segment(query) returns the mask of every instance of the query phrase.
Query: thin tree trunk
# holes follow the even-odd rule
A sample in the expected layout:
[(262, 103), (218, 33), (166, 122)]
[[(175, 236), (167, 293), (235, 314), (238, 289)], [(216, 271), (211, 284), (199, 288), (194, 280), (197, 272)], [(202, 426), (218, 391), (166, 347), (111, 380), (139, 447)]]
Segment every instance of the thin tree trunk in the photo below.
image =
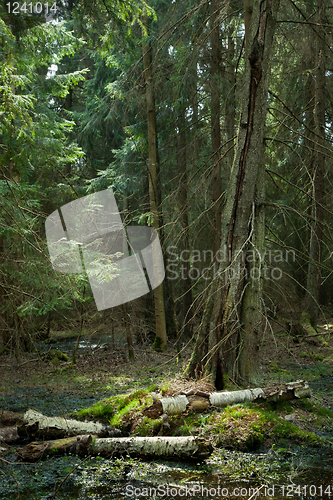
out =
[[(153, 217), (152, 226), (158, 233), (160, 230), (160, 223), (158, 197), (157, 160), (157, 139), (156, 126), (155, 103), (154, 87), (152, 67), (151, 50), (148, 40), (143, 45), (143, 59), (146, 89), (147, 116), (148, 130), (149, 166), (149, 187), (150, 209)], [(155, 316), (156, 318), (156, 335), (154, 345), (157, 349), (165, 350), (167, 346), (166, 324), (165, 315), (163, 283), (154, 289)], [(143, 18), (144, 25), (148, 30), (148, 18), (146, 14)]]
[(213, 218), (214, 234), (213, 251), (214, 257), (220, 247), (221, 233), (221, 196), (222, 192), (220, 151), (221, 143), (220, 110), (220, 87), (222, 63), (221, 59), (220, 23), (220, 0), (211, 0), (212, 29), (211, 34), (211, 67), (210, 71), (211, 81), (211, 127), (212, 161), (212, 188)]
[(224, 258), (219, 267), (219, 277), (213, 280), (202, 323), (199, 330), (198, 339), (186, 373), (193, 376), (198, 372), (209, 372), (217, 389), (223, 389), (225, 374), (241, 382), (255, 382), (259, 380), (257, 365), (257, 353), (259, 341), (259, 322), (261, 318), (261, 284), (257, 277), (261, 275), (261, 266), (260, 257), (256, 257), (258, 267), (253, 275), (254, 264), (248, 258), (250, 252), (257, 256), (263, 235), (263, 207), (262, 202), (263, 192), (264, 152), (263, 143), (265, 126), (269, 72), (269, 63), (274, 32), (275, 20), (279, 0), (254, 0), (251, 15), (251, 28), (245, 56), (245, 69), (243, 85), (243, 96), (236, 154), (228, 188), (222, 223), (221, 251)]
[(127, 343), (128, 350), (129, 360), (133, 360), (135, 357), (135, 353), (133, 348), (132, 339), (132, 335), (131, 326), (128, 317), (127, 303), (122, 305), (123, 318), (125, 326), (126, 335)]
[[(236, 80), (236, 74), (233, 60), (235, 53), (235, 43), (233, 37), (234, 26), (230, 26), (228, 32), (228, 48), (226, 56), (227, 57), (226, 70), (226, 74), (228, 83), (227, 92), (225, 98), (225, 120), (226, 138), (229, 148), (234, 144), (235, 128), (235, 124), (236, 104), (235, 100)], [(233, 162), (234, 154), (234, 149), (226, 157), (226, 161), (224, 162), (224, 166), (222, 176), (225, 186), (228, 183)], [(230, 5), (228, 10), (231, 10)]]
[[(178, 119), (178, 169), (180, 178), (179, 187), (179, 194), (178, 198), (179, 202), (180, 221), (181, 231), (181, 242), (182, 250), (187, 252), (186, 255), (189, 255), (189, 238), (188, 215), (188, 206), (187, 193), (188, 189), (187, 182), (187, 167), (186, 144), (186, 132), (185, 134), (186, 123), (185, 116), (186, 108), (182, 108), (179, 112)], [(182, 268), (184, 272), (182, 280), (182, 310), (183, 308), (182, 329), (185, 337), (190, 338), (192, 329), (191, 325), (192, 313), (192, 283), (189, 275), (190, 269), (190, 263), (188, 258), (186, 261), (182, 262)]]
[[(314, 86), (315, 92), (314, 118), (316, 137), (316, 149), (314, 157), (314, 167), (312, 173), (312, 216), (314, 219), (311, 226), (309, 253), (309, 259), (307, 281), (307, 291), (305, 308), (310, 317), (310, 321), (313, 327), (316, 328), (319, 308), (319, 298), (321, 278), (320, 264), (321, 258), (321, 244), (323, 233), (322, 229), (323, 217), (324, 216), (322, 206), (324, 199), (325, 156), (321, 147), (325, 145), (325, 39), (325, 28), (318, 26), (318, 33), (316, 39), (316, 57), (315, 80)], [(325, 25), (325, 4), (323, 0), (317, 0), (318, 16), (318, 24)]]

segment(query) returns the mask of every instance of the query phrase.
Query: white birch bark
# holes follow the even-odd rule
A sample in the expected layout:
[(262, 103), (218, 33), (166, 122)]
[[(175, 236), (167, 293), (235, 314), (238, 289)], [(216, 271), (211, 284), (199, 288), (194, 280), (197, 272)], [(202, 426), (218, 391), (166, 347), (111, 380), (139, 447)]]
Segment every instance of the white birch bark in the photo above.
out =
[(212, 450), (211, 446), (205, 441), (199, 438), (191, 436), (180, 437), (143, 437), (121, 438), (95, 438), (89, 448), (89, 453), (93, 455), (101, 454), (102, 455), (120, 455), (126, 453), (133, 456), (138, 456), (145, 457), (150, 456), (166, 458), (171, 458), (202, 459), (206, 458), (211, 454)]
[(209, 400), (212, 406), (221, 407), (225, 407), (233, 404), (237, 404), (249, 402), (253, 401), (261, 397), (264, 398), (264, 391), (259, 388), (257, 389), (251, 389), (229, 392), (214, 393), (210, 394)]
[(86, 434), (90, 434), (102, 436), (108, 435), (109, 429), (100, 423), (90, 422), (85, 422), (59, 417), (48, 417), (31, 408), (23, 415), (23, 422), (17, 426), (19, 435), (27, 435), (44, 437), (53, 437), (74, 436)]
[(275, 401), (279, 399), (295, 399), (311, 397), (311, 389), (306, 381), (298, 380), (297, 381), (266, 388), (258, 388), (227, 392), (215, 392), (207, 395), (199, 390), (197, 394), (192, 391), (186, 395), (180, 395), (173, 397), (160, 399), (163, 409), (163, 413), (169, 415), (175, 415), (183, 413), (186, 411), (202, 411), (206, 408), (203, 402), (207, 401), (212, 406), (222, 408), (230, 405), (262, 400), (266, 400)]
[(167, 398), (163, 398), (160, 400), (162, 404), (163, 408), (163, 412), (168, 415), (175, 415), (180, 414), (186, 411), (187, 406), (189, 403), (189, 401), (185, 395), (178, 395), (178, 396)]

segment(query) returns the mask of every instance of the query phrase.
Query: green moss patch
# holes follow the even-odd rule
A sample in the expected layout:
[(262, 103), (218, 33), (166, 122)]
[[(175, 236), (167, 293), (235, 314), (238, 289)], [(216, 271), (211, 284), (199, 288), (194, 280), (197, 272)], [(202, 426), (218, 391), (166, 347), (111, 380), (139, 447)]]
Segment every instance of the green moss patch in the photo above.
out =
[(250, 451), (258, 448), (262, 443), (271, 425), (271, 424), (263, 419), (261, 414), (254, 410), (240, 405), (234, 405), (226, 408), (223, 412), (213, 414), (208, 422), (212, 427), (217, 435), (217, 446), (237, 450)]
[(102, 420), (114, 427), (124, 430), (131, 430), (131, 428), (133, 421), (141, 416), (143, 409), (151, 404), (152, 402), (151, 392), (157, 389), (155, 384), (149, 388), (135, 391), (129, 394), (121, 394), (100, 401), (87, 408), (74, 412), (72, 415), (79, 418)]

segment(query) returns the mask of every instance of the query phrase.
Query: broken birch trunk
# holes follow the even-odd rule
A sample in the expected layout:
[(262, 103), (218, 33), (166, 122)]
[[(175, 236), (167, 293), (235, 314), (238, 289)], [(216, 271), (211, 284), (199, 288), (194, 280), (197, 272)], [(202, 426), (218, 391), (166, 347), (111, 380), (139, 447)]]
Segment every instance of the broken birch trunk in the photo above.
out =
[(82, 436), (78, 436), (56, 440), (32, 442), (25, 446), (16, 450), (16, 456), (21, 460), (29, 462), (35, 462), (47, 456), (71, 454), (85, 455), (88, 454), (88, 448), (94, 439), (89, 435), (84, 435)]
[(175, 459), (182, 459), (199, 461), (208, 458), (212, 452), (212, 446), (205, 440), (195, 437), (143, 437), (121, 438), (97, 438), (90, 436), (76, 436), (78, 437), (57, 440), (53, 441), (35, 442), (29, 444), (21, 448), (17, 449), (16, 454), (19, 459), (26, 461), (36, 461), (48, 455), (58, 455), (70, 453), (82, 455), (87, 455), (116, 456), (127, 455), (139, 457), (149, 457)]
[(46, 439), (61, 439), (61, 438), (88, 434), (95, 435), (99, 437), (117, 437), (121, 436), (121, 431), (104, 425), (100, 423), (88, 422), (83, 422), (71, 419), (60, 417), (48, 417), (30, 408), (23, 416), (23, 420), (17, 423), (17, 428), (19, 436), (24, 437), (36, 437)]
[(176, 459), (197, 460), (203, 460), (209, 457), (212, 452), (212, 447), (206, 440), (191, 436), (181, 436), (179, 437), (142, 437), (120, 438), (103, 438), (93, 440), (92, 444), (90, 448), (90, 453), (104, 456), (128, 454), (132, 456)]
[[(222, 408), (230, 405), (263, 400), (272, 401), (276, 401), (280, 399), (294, 399), (311, 397), (311, 390), (306, 381), (301, 380), (284, 384), (280, 384), (270, 388), (259, 388), (228, 392), (219, 392), (209, 394), (199, 391), (192, 390), (184, 394), (168, 398), (161, 398), (155, 405), (160, 405), (160, 412), (169, 415), (175, 415), (183, 413), (186, 411), (203, 411), (212, 406)], [(155, 406), (151, 405), (150, 409)]]

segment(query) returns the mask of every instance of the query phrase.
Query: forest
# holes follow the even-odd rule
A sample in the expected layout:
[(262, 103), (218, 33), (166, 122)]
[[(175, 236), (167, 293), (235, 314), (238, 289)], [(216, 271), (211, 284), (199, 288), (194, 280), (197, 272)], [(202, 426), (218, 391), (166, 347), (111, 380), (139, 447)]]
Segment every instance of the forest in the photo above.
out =
[[(28, 478), (15, 479), (13, 442), (23, 446), (27, 440), (60, 438), (29, 430), (35, 423), (28, 422), (27, 410), (68, 418), (96, 420), (119, 431), (123, 440), (130, 435), (146, 438), (182, 436), (183, 440), (205, 438), (218, 454), (224, 449), (237, 453), (272, 449), (283, 441), (276, 460), (296, 455), (295, 446), (319, 446), (320, 452), (332, 446), (333, 322), (333, 214), (331, 210), (333, 85), (333, 5), (327, 0), (63, 0), (55, 2), (0, 2), (0, 416), (0, 470), (6, 479), (0, 498), (70, 498), (80, 493), (54, 486), (52, 497), (35, 496), (49, 491), (45, 480), (40, 490), (27, 489)], [(256, 477), (262, 487), (270, 481), (252, 456), (245, 475), (233, 475), (239, 459), (229, 456), (220, 473), (239, 481)], [(289, 468), (277, 471), (272, 481), (301, 484), (312, 466), (306, 465), (299, 476)], [(233, 399), (219, 411), (219, 394), (250, 390), (250, 399)], [(186, 398), (184, 409), (175, 413), (167, 409), (167, 398)], [(325, 454), (321, 474), (328, 482), (333, 465)], [(19, 434), (6, 435), (9, 420)], [(96, 435), (114, 439), (104, 427)], [(126, 477), (127, 462), (116, 463)], [(18, 449), (17, 459), (32, 458)], [(144, 480), (148, 485), (152, 472), (148, 469)], [(304, 490), (302, 498), (318, 498)], [(79, 462), (70, 462), (72, 473)], [(176, 455), (184, 459), (185, 450)]]

